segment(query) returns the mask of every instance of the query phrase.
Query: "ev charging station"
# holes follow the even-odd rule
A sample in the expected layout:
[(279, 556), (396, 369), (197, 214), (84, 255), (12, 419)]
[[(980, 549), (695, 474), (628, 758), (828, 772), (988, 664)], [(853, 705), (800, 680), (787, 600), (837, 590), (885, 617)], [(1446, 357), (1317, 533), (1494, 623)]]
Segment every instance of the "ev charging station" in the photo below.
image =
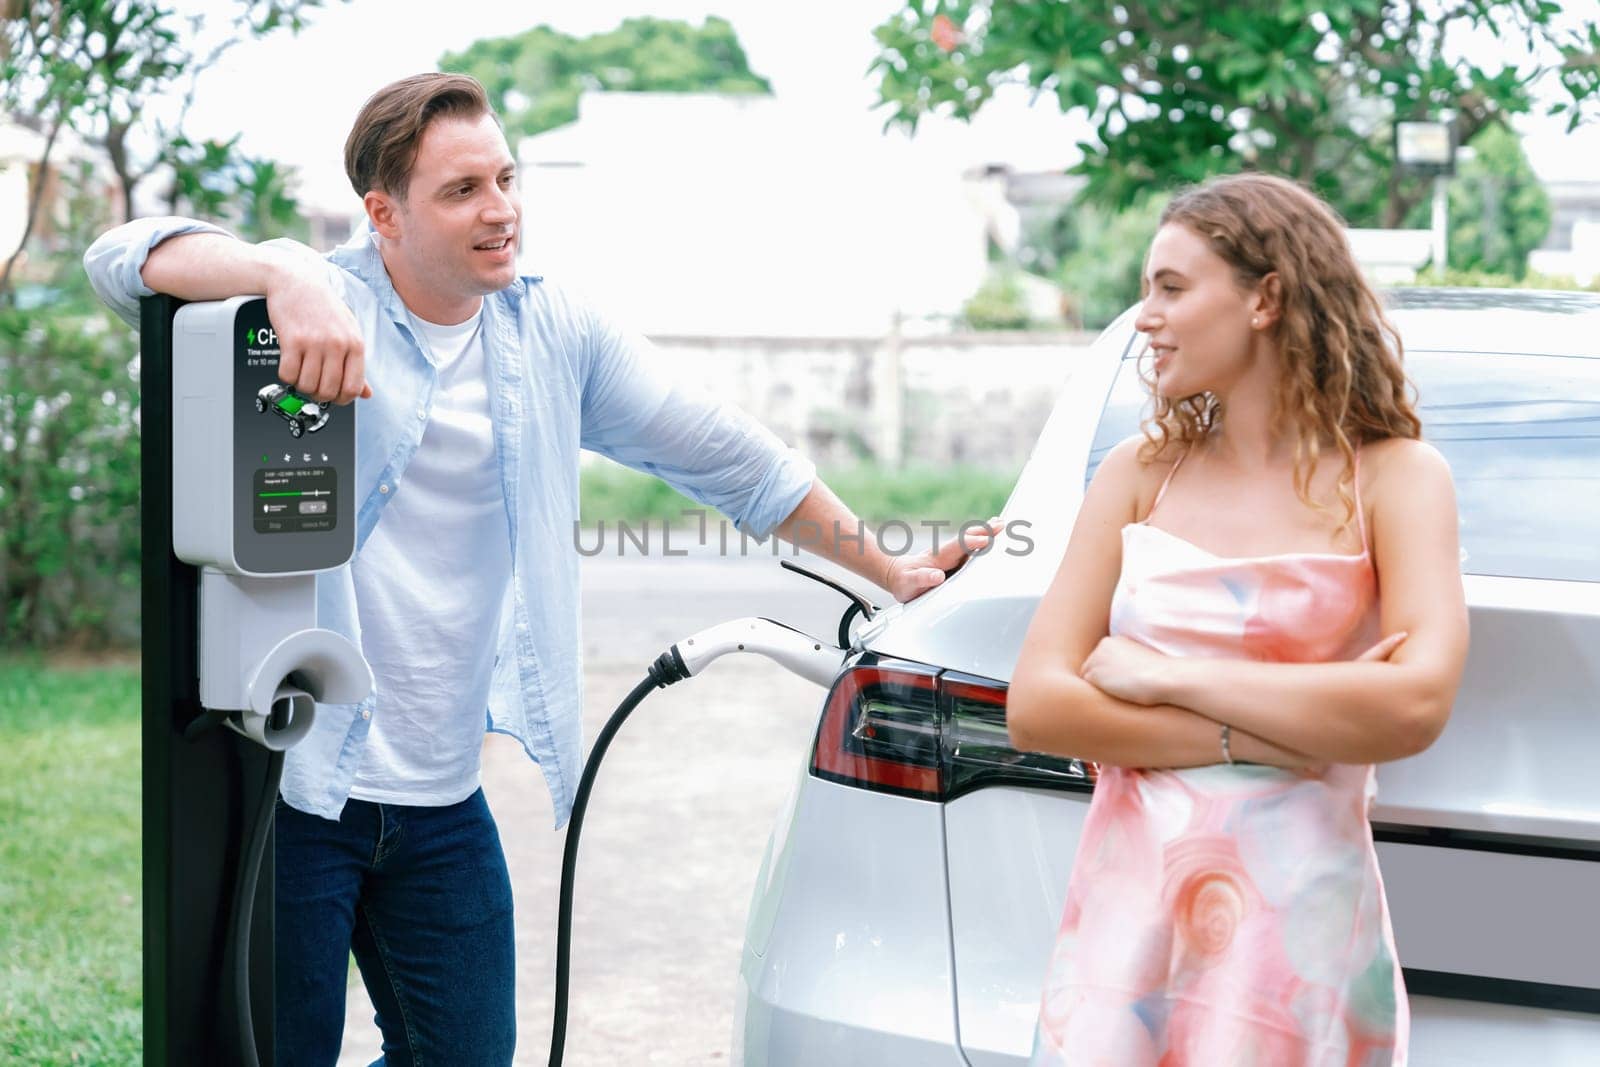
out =
[[(355, 553), (356, 404), (333, 410), (299, 394), (277, 379), (281, 351), (261, 296), (191, 304), (160, 294), (141, 300), (142, 568), (142, 739), (145, 1063), (151, 1067), (273, 1065), (273, 815), (286, 751), (310, 731), (319, 703), (354, 704), (369, 696), (374, 679), (358, 648), (344, 636), (316, 626), (316, 573), (345, 565)], [(573, 889), (581, 824), (601, 760), (620, 726), (650, 691), (699, 674), (725, 654), (756, 653), (826, 688), (850, 652), (850, 619), (876, 610), (865, 597), (787, 560), (782, 565), (833, 588), (848, 599), (836, 646), (763, 617), (732, 620), (701, 631), (663, 652), (603, 728), (585, 764), (565, 841), (558, 919), (551, 1067), (562, 1064), (566, 1029)]]
[(145, 1063), (153, 1065), (273, 1063), (273, 875), (271, 823), (285, 751), (305, 736), (320, 703), (358, 703), (373, 687), (370, 670), (352, 641), (316, 625), (315, 574), (348, 563), (355, 548), (355, 404), (332, 411), (278, 381), (279, 344), (260, 296), (189, 304), (158, 294), (141, 306), (143, 595), (142, 679)]

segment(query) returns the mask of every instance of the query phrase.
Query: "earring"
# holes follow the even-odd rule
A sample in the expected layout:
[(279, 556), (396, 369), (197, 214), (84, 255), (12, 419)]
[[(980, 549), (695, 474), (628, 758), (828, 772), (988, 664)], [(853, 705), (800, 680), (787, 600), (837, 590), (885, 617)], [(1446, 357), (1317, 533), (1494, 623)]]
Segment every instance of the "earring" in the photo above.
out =
[(1260, 317), (1253, 317), (1250, 324), (1254, 327), (1260, 327)]

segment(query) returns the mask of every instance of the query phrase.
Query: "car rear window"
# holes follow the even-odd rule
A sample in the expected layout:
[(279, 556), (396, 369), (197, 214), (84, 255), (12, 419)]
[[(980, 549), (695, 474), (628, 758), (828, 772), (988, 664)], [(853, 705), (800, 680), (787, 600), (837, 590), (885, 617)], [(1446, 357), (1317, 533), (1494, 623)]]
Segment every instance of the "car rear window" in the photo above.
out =
[[(1425, 439), (1438, 448), (1450, 464), (1457, 487), (1464, 573), (1600, 582), (1600, 358), (1532, 355), (1408, 351), (1405, 368), (1417, 388)], [(1089, 478), (1112, 446), (1137, 431), (1147, 403), (1134, 356), (1123, 360), (1100, 421), (1090, 458)]]

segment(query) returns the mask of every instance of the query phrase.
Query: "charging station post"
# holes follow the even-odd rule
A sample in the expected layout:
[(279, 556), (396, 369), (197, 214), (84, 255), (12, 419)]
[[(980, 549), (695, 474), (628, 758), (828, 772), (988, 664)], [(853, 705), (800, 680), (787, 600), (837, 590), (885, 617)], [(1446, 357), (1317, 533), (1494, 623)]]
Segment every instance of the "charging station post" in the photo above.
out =
[(319, 703), (357, 705), (372, 691), (372, 673), (351, 639), (317, 626), (315, 574), (345, 565), (354, 553), (355, 408), (336, 413), (277, 380), (281, 351), (262, 296), (188, 303), (157, 295), (142, 302), (143, 774), (146, 1064), (271, 1064), (274, 1058), (272, 822), (286, 752), (312, 729)]
[[(184, 730), (204, 713), (199, 698), (199, 571), (173, 554), (172, 463), (173, 435), (172, 372), (173, 317), (183, 302), (162, 294), (141, 301), (142, 589), (142, 818), (144, 983), (144, 1062), (150, 1066), (235, 1063), (239, 1044), (231, 1004), (229, 913), (247, 827), (254, 822), (271, 752), (234, 731), (214, 729), (188, 740)], [(273, 1064), (273, 868), (270, 841), (256, 887), (250, 949), (252, 1012), (259, 1063)]]

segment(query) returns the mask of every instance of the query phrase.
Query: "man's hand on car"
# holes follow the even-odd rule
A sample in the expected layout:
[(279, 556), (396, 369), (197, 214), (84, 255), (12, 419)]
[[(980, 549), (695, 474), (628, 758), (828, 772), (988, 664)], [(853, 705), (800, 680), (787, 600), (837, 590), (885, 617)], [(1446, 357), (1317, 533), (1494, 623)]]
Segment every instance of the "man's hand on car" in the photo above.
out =
[(983, 526), (972, 524), (960, 531), (951, 541), (936, 545), (935, 549), (913, 555), (892, 557), (883, 586), (901, 603), (912, 600), (940, 584), (963, 565), (971, 555), (987, 551), (993, 540), (1005, 528), (999, 518), (993, 518)]

